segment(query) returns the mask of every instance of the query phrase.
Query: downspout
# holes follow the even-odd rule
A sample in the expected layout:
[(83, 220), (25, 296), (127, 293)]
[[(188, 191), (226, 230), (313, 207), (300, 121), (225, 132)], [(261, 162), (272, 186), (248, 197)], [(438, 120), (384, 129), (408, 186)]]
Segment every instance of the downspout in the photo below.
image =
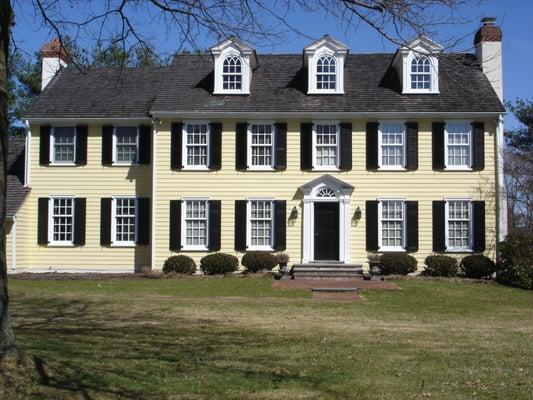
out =
[(25, 140), (24, 171), (24, 187), (28, 187), (30, 184), (30, 171), (29, 167), (30, 163), (30, 154), (31, 134), (31, 130), (30, 125), (28, 120), (25, 120), (25, 125), (26, 133)]
[(156, 226), (156, 184), (157, 158), (156, 160), (157, 134), (158, 129), (157, 125), (161, 122), (158, 118), (152, 118), (152, 128), (153, 133), (152, 144), (152, 196), (151, 219), (151, 270), (153, 271), (156, 267), (156, 234), (155, 230)]
[(508, 232), (508, 224), (507, 197), (504, 172), (504, 154), (503, 156), (504, 148), (504, 120), (503, 115), (500, 115), (496, 121), (497, 122), (496, 133), (496, 167), (497, 169), (496, 173), (497, 185), (496, 195), (498, 218), (498, 225), (497, 229), (498, 233), (498, 242), (503, 241)]
[(11, 250), (11, 269), (14, 273), (16, 270), (16, 265), (17, 263), (16, 258), (17, 248), (16, 243), (17, 239), (16, 228), (16, 216), (13, 216), (12, 218), (11, 239), (12, 237)]

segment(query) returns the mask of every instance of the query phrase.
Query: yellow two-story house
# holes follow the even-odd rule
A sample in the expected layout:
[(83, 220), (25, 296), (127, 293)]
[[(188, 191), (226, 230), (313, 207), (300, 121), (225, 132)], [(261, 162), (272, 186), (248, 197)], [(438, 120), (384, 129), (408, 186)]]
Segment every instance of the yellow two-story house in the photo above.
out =
[(25, 166), (21, 182), (10, 189), (8, 252), (11, 271), (132, 272), (146, 268), (159, 269), (170, 255), (185, 254), (197, 261), (210, 252), (226, 252), (240, 257), (247, 251), (287, 252), (292, 264), (315, 265), (335, 263), (355, 268), (367, 267), (369, 254), (404, 251), (416, 257), (420, 269), (426, 256), (438, 252), (461, 256), (478, 251), (493, 257), (498, 239), (505, 235), (506, 225), (502, 186), (502, 158), (503, 119), (501, 66), (501, 30), (487, 19), (475, 38), (476, 54), (444, 53), (442, 47), (427, 38), (418, 38), (391, 54), (356, 54), (332, 37), (324, 36), (296, 54), (260, 54), (238, 38), (228, 38), (204, 54), (177, 54), (169, 67), (137, 68), (90, 68), (83, 71), (71, 67), (55, 41), (42, 48), (44, 90), (26, 113), (27, 131), (23, 155)]

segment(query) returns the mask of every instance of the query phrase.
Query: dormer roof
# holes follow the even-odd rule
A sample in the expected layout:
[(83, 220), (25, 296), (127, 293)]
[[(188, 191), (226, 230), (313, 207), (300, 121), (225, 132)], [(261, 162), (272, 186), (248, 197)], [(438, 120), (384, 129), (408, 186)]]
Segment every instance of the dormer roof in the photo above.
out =
[(328, 35), (324, 35), (319, 39), (306, 46), (303, 51), (305, 56), (304, 59), (304, 64), (307, 66), (308, 59), (318, 50), (325, 48), (329, 49), (333, 52), (338, 54), (347, 55), (350, 49), (344, 44)]
[(252, 68), (255, 68), (257, 65), (257, 55), (255, 49), (248, 44), (242, 40), (234, 36), (230, 36), (217, 44), (210, 49), (211, 54), (215, 57), (221, 54), (225, 49), (232, 48), (238, 51), (244, 56), (250, 57), (252, 64)]

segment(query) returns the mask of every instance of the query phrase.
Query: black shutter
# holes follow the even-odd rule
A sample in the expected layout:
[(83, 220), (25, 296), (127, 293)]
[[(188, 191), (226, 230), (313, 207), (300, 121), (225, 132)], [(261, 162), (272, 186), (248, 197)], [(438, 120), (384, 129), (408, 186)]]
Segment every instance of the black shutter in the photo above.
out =
[(87, 165), (87, 149), (88, 131), (88, 127), (85, 125), (78, 125), (76, 128), (76, 146), (75, 163), (78, 165)]
[(484, 164), (484, 131), (485, 131), (483, 122), (474, 122), (472, 125), (472, 153), (473, 157), (472, 164), (472, 169), (476, 171), (483, 170), (485, 165)]
[(378, 170), (378, 134), (379, 123), (375, 122), (368, 122), (366, 125), (366, 166), (367, 170)]
[(170, 200), (170, 212), (169, 239), (169, 249), (175, 251), (181, 251), (181, 206), (182, 200)]
[(105, 246), (111, 245), (111, 232), (112, 202), (112, 198), (101, 198), (101, 210), (100, 233), (100, 245)]
[(209, 222), (208, 245), (208, 249), (211, 251), (219, 251), (221, 247), (221, 200), (209, 200)]
[(237, 123), (236, 126), (236, 156), (235, 154), (236, 160), (236, 170), (245, 170), (248, 168), (247, 161), (247, 145), (248, 127), (248, 123)]
[(49, 198), (39, 198), (38, 201), (38, 245), (47, 245), (49, 241), (48, 240), (48, 220), (49, 202)]
[(445, 167), (445, 147), (444, 132), (445, 122), (432, 122), (432, 164), (433, 170), (443, 170)]
[(113, 126), (102, 126), (102, 165), (112, 165), (113, 161)]
[(86, 198), (74, 198), (74, 238), (73, 243), (76, 245), (81, 246), (85, 245), (86, 219)]
[(145, 165), (150, 164), (151, 160), (151, 125), (140, 125), (139, 128), (139, 164)]
[(150, 198), (137, 198), (137, 214), (138, 218), (137, 225), (137, 244), (144, 245), (148, 245), (150, 242), (150, 234), (151, 230), (150, 217)]
[(407, 122), (406, 125), (406, 159), (405, 168), (410, 171), (418, 169), (418, 134), (419, 128), (417, 122)]
[(313, 168), (312, 161), (312, 147), (313, 123), (301, 123), (300, 130), (300, 158), (301, 170), (310, 170)]
[(209, 154), (209, 163), (208, 167), (212, 170), (221, 170), (222, 144), (222, 123), (210, 123), (210, 131)]
[(235, 200), (235, 234), (234, 238), (236, 251), (246, 251), (246, 238), (247, 216), (246, 210), (247, 206), (247, 200)]
[(275, 123), (274, 126), (275, 132), (274, 143), (275, 147), (274, 156), (274, 168), (277, 170), (285, 170), (287, 167), (287, 158), (286, 154), (287, 150), (287, 123)]
[(286, 249), (286, 200), (278, 200), (274, 202), (274, 245), (273, 247), (275, 251), (282, 251)]
[(348, 171), (352, 169), (352, 123), (340, 123), (340, 158), (339, 169), (342, 171)]
[(51, 126), (45, 125), (40, 127), (40, 138), (39, 161), (40, 165), (49, 165), (50, 161), (50, 138)]
[(473, 250), (477, 252), (481, 252), (485, 251), (486, 247), (485, 240), (485, 201), (472, 201), (473, 227)]
[(409, 252), (413, 252), (418, 251), (419, 234), (418, 227), (418, 201), (406, 201), (406, 250)]
[(176, 123), (171, 123), (171, 156), (170, 154), (171, 161), (171, 169), (180, 170), (183, 168), (182, 153), (182, 145), (183, 127), (183, 123), (180, 122)]
[(366, 201), (366, 250), (371, 251), (376, 251), (379, 249), (378, 240), (378, 231), (379, 227), (378, 216), (378, 201)]
[(446, 251), (446, 247), (445, 218), (446, 220), (445, 211), (445, 201), (433, 201), (432, 205), (433, 209), (433, 251), (438, 252), (442, 252)]

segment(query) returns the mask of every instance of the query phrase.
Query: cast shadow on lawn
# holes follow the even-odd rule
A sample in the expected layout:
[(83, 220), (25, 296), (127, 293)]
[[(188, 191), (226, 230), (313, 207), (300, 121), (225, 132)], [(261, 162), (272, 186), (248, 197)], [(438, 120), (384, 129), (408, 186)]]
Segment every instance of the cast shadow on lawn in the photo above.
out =
[(255, 391), (264, 388), (275, 390), (289, 384), (298, 386), (327, 397), (341, 398), (347, 394), (338, 392), (326, 384), (327, 377), (317, 373), (303, 376), (298, 373), (305, 361), (291, 354), (291, 342), (281, 334), (273, 334), (251, 327), (204, 319), (186, 318), (174, 314), (169, 316), (151, 304), (147, 309), (120, 307), (104, 300), (49, 299), (44, 304), (41, 299), (25, 298), (23, 306), (14, 313), (15, 331), (20, 341), (33, 356), (40, 387), (35, 388), (34, 398), (64, 398), (98, 399), (102, 398), (133, 399), (171, 398), (179, 394), (183, 396), (223, 395), (225, 391), (240, 392)]

